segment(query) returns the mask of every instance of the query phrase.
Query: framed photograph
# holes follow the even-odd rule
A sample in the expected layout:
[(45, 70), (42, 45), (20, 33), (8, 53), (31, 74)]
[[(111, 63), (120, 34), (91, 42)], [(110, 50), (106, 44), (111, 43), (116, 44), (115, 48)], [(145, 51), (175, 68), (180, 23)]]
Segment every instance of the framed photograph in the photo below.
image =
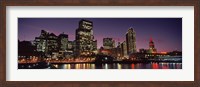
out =
[(32, 0), (28, 1), (24, 0), (18, 1), (7, 1), (3, 0), (1, 3), (1, 29), (0, 34), (1, 38), (0, 53), (0, 66), (1, 70), (0, 79), (0, 85), (4, 87), (10, 87), (14, 86), (21, 87), (25, 86), (36, 87), (52, 86), (59, 87), (65, 86), (80, 87), (85, 86), (89, 87), (98, 86), (107, 87), (111, 86), (122, 87), (126, 86), (130, 87), (134, 86), (141, 87), (149, 86), (156, 87), (164, 86), (162, 87), (170, 87), (181, 86), (196, 87), (200, 86), (199, 69), (199, 44), (198, 37), (199, 29), (199, 0), (178, 0), (173, 1), (163, 0), (147, 1), (143, 0), (139, 1), (135, 0), (109, 0), (105, 1), (91, 0), (86, 1), (82, 0), (72, 1), (56, 1), (52, 0), (46, 1), (42, 1)]
[[(182, 69), (182, 18), (117, 18), (111, 17), (113, 18), (18, 18), (18, 69)], [(42, 29), (44, 26), (46, 30)], [(134, 25), (134, 29), (131, 25)], [(147, 34), (147, 29), (149, 29)], [(61, 32), (63, 33), (56, 33)]]

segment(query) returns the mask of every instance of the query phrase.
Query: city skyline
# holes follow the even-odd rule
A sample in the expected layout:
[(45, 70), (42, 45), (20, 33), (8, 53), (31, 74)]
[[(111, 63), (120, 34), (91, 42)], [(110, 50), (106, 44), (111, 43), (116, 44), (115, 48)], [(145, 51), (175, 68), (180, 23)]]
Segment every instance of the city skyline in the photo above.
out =
[[(114, 39), (115, 41), (116, 46), (118, 42), (122, 42), (125, 41), (125, 35), (127, 31), (130, 27), (133, 27), (136, 32), (136, 46), (137, 50), (142, 48), (146, 49), (150, 48), (148, 46), (150, 38), (153, 38), (154, 43), (159, 53), (160, 52), (166, 51), (168, 52), (176, 50), (182, 51), (182, 19), (180, 18), (20, 18), (18, 19), (19, 39), (20, 41), (25, 40), (29, 41), (35, 39), (35, 37), (39, 36), (41, 30), (45, 30), (55, 34), (58, 35), (62, 33), (63, 32), (69, 36), (69, 40), (75, 40), (75, 32), (78, 27), (78, 21), (82, 19), (84, 19), (92, 21), (94, 26), (93, 25), (94, 39), (97, 40), (97, 47), (99, 48), (103, 46), (103, 38), (105, 38), (109, 37)], [(26, 32), (28, 33), (23, 33)]]

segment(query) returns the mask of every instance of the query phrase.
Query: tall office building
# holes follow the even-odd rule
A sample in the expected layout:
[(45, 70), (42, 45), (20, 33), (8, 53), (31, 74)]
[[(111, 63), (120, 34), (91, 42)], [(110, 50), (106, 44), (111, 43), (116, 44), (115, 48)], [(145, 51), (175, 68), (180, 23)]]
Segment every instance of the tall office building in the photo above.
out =
[(39, 37), (35, 37), (35, 42), (37, 49), (35, 49), (39, 52), (44, 52), (48, 50), (47, 47), (47, 42), (49, 33), (47, 31), (43, 30), (41, 30), (41, 33)]
[(67, 50), (74, 51), (75, 47), (74, 48), (75, 44), (75, 41), (68, 41), (67, 48)]
[(94, 40), (93, 43), (93, 48), (92, 51), (93, 49), (93, 53), (97, 54), (97, 40)]
[(66, 53), (67, 51), (66, 55), (67, 53), (67, 57), (72, 57), (74, 55), (75, 47), (75, 41), (68, 41), (67, 48)]
[(56, 52), (60, 49), (58, 49), (58, 44), (57, 40), (58, 38), (54, 33), (50, 33), (48, 38), (47, 41), (48, 47), (48, 51), (51, 55), (52, 52)]
[(132, 27), (130, 28), (129, 28), (127, 33), (126, 34), (126, 39), (127, 51), (128, 55), (133, 54), (131, 53), (136, 53), (136, 33), (133, 29)]
[(115, 41), (111, 38), (103, 38), (103, 45), (104, 49), (110, 49), (115, 48)]
[(58, 47), (57, 38), (58, 38), (54, 33), (50, 33), (44, 30), (41, 30), (41, 35), (40, 36), (35, 38), (35, 44), (37, 49), (35, 49), (39, 52), (43, 52), (46, 54), (44, 55), (49, 55), (53, 52), (54, 52), (58, 51)]
[(86, 20), (83, 19), (79, 21), (79, 26), (77, 30), (76, 31), (76, 54), (77, 56), (86, 55), (90, 55), (92, 54), (94, 49), (96, 46), (93, 45), (95, 45), (94, 43), (93, 28), (93, 22)]
[(127, 48), (126, 41), (125, 41), (121, 44), (122, 46), (121, 45), (122, 51), (122, 57), (127, 57), (128, 56), (127, 52)]
[(58, 46), (60, 51), (66, 51), (68, 47), (68, 35), (63, 33), (59, 35), (58, 38)]
[(158, 51), (156, 49), (152, 38), (150, 38), (149, 47), (149, 53), (156, 53)]

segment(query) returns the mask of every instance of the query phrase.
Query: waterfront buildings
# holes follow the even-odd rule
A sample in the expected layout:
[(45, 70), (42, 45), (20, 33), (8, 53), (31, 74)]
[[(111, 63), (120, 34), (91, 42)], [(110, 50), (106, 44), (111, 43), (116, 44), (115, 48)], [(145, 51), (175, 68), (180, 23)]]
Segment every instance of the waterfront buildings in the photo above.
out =
[(92, 47), (94, 48), (92, 50), (94, 54), (97, 54), (98, 53), (97, 48), (97, 40), (93, 40)]
[(73, 52), (75, 48), (75, 41), (68, 41), (67, 48), (67, 52)]
[(103, 45), (104, 49), (111, 49), (115, 48), (115, 40), (114, 42), (113, 38), (103, 38)]
[(47, 49), (47, 41), (49, 33), (47, 31), (43, 30), (41, 30), (41, 33), (39, 37), (35, 37), (35, 41), (36, 47), (38, 52), (45, 52)]
[(133, 29), (132, 27), (130, 28), (129, 28), (126, 34), (126, 39), (127, 51), (128, 55), (133, 54), (131, 53), (136, 53), (137, 52), (136, 49), (136, 33)]
[(149, 47), (149, 53), (156, 53), (158, 51), (156, 49), (152, 38), (150, 38)]
[(76, 36), (75, 41), (69, 41), (68, 39), (68, 35), (63, 33), (57, 36), (53, 33), (47, 32), (49, 31), (41, 30), (41, 33), (39, 37), (35, 37), (34, 43), (36, 47), (36, 51), (39, 52), (43, 53), (45, 57), (56, 57), (54, 58), (61, 57), (65, 57), (71, 55), (81, 56), (82, 55), (90, 55), (97, 54), (97, 40), (94, 40), (93, 32), (92, 27), (93, 27), (93, 23), (91, 21), (85, 20), (81, 20), (80, 19), (78, 28), (76, 31)]
[(63, 33), (59, 35), (58, 38), (58, 44), (59, 50), (64, 51), (66, 51), (68, 48), (68, 35)]
[(122, 57), (128, 58), (127, 48), (127, 44), (125, 40), (121, 45), (122, 51)]
[[(44, 56), (41, 57), (49, 57), (53, 58), (62, 57), (62, 58), (66, 57), (67, 54), (66, 53), (69, 49), (70, 46), (69, 46), (68, 42), (71, 42), (69, 41), (68, 40), (68, 35), (63, 33), (57, 36), (53, 33), (48, 32), (44, 30), (41, 30), (41, 33), (39, 37), (35, 37), (34, 43), (36, 47), (36, 51), (40, 53), (40, 54)], [(73, 52), (72, 50), (71, 52)]]
[(53, 33), (50, 33), (44, 30), (41, 30), (41, 35), (39, 37), (35, 37), (35, 42), (36, 48), (38, 52), (44, 52), (46, 56), (50, 56), (49, 55), (53, 53), (51, 52), (55, 52), (59, 50), (58, 47), (58, 40), (57, 42), (58, 37)]
[(88, 56), (93, 54), (97, 47), (96, 45), (97, 41), (94, 40), (93, 31), (93, 22), (86, 20), (83, 19), (79, 21), (79, 26), (77, 30), (76, 28), (76, 53), (74, 53), (78, 56), (83, 56), (81, 55), (85, 56)]
[[(123, 37), (126, 37), (125, 41), (124, 41), (120, 43), (119, 41), (117, 46), (115, 46), (115, 41), (114, 39), (109, 37), (103, 38), (103, 47), (97, 49), (97, 43), (98, 41), (94, 39), (93, 30), (93, 22), (88, 20), (79, 20), (79, 24), (77, 28), (75, 34), (76, 32), (75, 40), (73, 41), (69, 41), (68, 36), (67, 34), (63, 33), (62, 33), (57, 36), (53, 33), (43, 30), (41, 30), (41, 32), (40, 36), (36, 37), (34, 41), (28, 42), (20, 42), (19, 40), (19, 47), (23, 49), (25, 49), (21, 44), (27, 44), (27, 46), (33, 47), (29, 49), (35, 49), (33, 50), (37, 52), (34, 54), (32, 54), (32, 56), (36, 54), (43, 58), (51, 58), (56, 59), (61, 58), (59, 59), (67, 58), (67, 60), (73, 58), (81, 59), (90, 58), (94, 58), (99, 55), (108, 56), (118, 60), (128, 59), (133, 58), (131, 59), (138, 58), (156, 58), (162, 56), (168, 56), (168, 54), (164, 53), (157, 53), (153, 39), (151, 38), (149, 42), (149, 48), (145, 49), (139, 49), (139, 52), (137, 52), (136, 47), (136, 33), (132, 27), (128, 29), (127, 34)], [(182, 53), (180, 52), (171, 52), (170, 55), (179, 55)], [(20, 56), (24, 56), (26, 54), (20, 54), (23, 52), (20, 50), (19, 51)], [(30, 51), (29, 53), (33, 52), (34, 51)]]

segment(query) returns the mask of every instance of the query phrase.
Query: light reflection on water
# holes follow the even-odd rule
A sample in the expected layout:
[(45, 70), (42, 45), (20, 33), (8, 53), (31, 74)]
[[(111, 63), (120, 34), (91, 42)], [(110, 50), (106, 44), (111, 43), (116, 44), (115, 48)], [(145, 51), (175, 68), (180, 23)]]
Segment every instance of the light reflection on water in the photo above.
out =
[(108, 63), (102, 64), (96, 64), (85, 63), (81, 64), (54, 64), (52, 65), (59, 69), (182, 69), (182, 63), (140, 63), (124, 64), (117, 63), (107, 64)]

